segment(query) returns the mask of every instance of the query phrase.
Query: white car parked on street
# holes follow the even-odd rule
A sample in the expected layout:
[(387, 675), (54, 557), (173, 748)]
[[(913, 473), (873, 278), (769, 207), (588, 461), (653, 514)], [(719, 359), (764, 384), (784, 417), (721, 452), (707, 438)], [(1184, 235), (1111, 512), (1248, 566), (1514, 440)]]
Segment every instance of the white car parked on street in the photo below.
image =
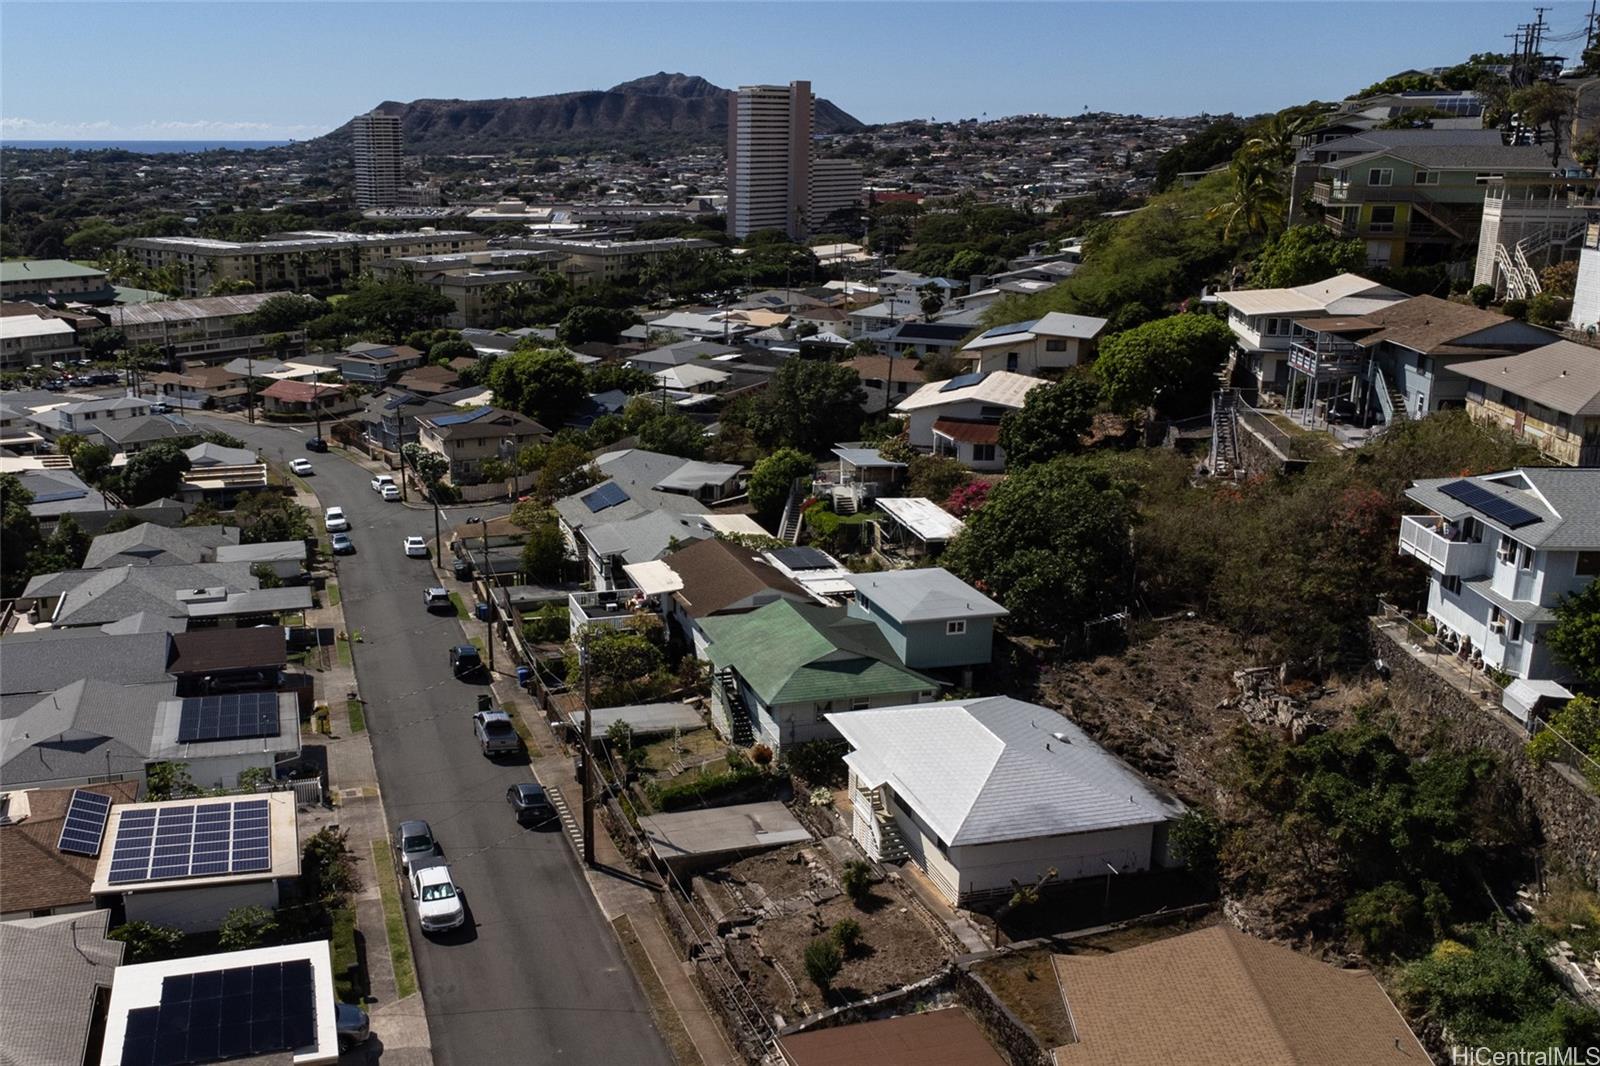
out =
[(439, 859), (429, 864), (414, 863), (410, 875), (411, 893), (417, 907), (419, 922), (424, 933), (445, 932), (459, 927), (464, 923), (465, 914), (461, 891), (454, 882), (448, 866)]
[(379, 491), (383, 499), (387, 502), (393, 502), (401, 499), (401, 493), (398, 487), (392, 484), (384, 485)]
[(429, 554), (429, 550), (423, 536), (407, 536), (404, 541), (404, 548), (406, 556), (416, 558), (426, 558)]
[(310, 475), (314, 473), (313, 466), (309, 460), (302, 458), (296, 458), (289, 463), (292, 472), (298, 475)]
[(324, 522), (326, 531), (330, 533), (348, 531), (351, 527), (341, 507), (335, 506), (326, 510)]
[(374, 492), (382, 492), (385, 486), (395, 486), (395, 480), (392, 475), (386, 474), (378, 474), (372, 478), (370, 484)]

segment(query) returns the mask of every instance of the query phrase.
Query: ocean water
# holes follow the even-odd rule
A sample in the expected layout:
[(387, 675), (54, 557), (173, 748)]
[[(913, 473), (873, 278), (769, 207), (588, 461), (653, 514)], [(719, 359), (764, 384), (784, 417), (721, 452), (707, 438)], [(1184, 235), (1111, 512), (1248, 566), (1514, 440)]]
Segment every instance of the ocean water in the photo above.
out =
[(69, 149), (86, 151), (116, 149), (145, 154), (191, 153), (217, 149), (248, 150), (282, 146), (293, 142), (276, 140), (107, 140), (103, 141), (85, 140), (7, 140), (0, 141), (0, 147), (19, 150), (38, 149)]

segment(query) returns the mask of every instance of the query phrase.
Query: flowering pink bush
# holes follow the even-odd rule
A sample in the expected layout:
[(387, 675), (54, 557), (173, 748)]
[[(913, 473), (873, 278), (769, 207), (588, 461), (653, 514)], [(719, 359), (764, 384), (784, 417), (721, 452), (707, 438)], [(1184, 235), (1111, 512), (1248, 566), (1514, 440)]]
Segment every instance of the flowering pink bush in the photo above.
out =
[(992, 484), (986, 481), (971, 481), (953, 491), (946, 502), (947, 509), (958, 517), (965, 517), (982, 505), (986, 500)]

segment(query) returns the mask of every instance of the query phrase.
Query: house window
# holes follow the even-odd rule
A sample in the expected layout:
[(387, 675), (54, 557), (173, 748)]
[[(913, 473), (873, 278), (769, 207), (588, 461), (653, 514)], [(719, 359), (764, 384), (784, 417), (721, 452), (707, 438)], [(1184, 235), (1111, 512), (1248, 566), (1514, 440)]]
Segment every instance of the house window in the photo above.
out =
[(973, 447), (973, 462), (992, 462), (996, 460), (996, 452), (997, 446), (994, 444), (975, 444)]
[(1575, 571), (1577, 576), (1600, 576), (1600, 551), (1579, 551), (1577, 555)]
[(1439, 185), (1439, 172), (1419, 171), (1415, 173), (1415, 184), (1420, 185)]
[(1055, 338), (1046, 339), (1045, 346), (1045, 350), (1051, 352), (1063, 352), (1067, 351), (1067, 343), (1065, 339)]
[(1531, 570), (1533, 561), (1533, 550), (1528, 546), (1524, 545), (1521, 549), (1520, 565), (1520, 569), (1525, 570)]
[(1371, 210), (1370, 231), (1374, 233), (1389, 233), (1395, 231), (1396, 211), (1393, 206), (1374, 206)]
[(870, 697), (852, 697), (850, 704), (850, 710), (864, 710), (868, 708), (870, 701)]
[(1481, 403), (1485, 398), (1485, 385), (1483, 382), (1474, 380), (1469, 382), (1467, 394), (1469, 398), (1477, 401)]
[(946, 635), (964, 635), (967, 630), (967, 621), (963, 619), (947, 621), (946, 630)]
[(1374, 168), (1369, 170), (1367, 185), (1372, 186), (1391, 186), (1393, 179), (1393, 170), (1388, 168)]
[(1462, 580), (1460, 576), (1454, 575), (1450, 575), (1441, 579), (1441, 588), (1452, 595), (1459, 596), (1462, 590)]
[(1502, 533), (1497, 549), (1497, 555), (1500, 561), (1509, 564), (1514, 564), (1517, 554), (1518, 544), (1514, 539)]
[(1010, 372), (1016, 372), (1019, 365), (1019, 354), (1011, 351), (1006, 358), (1006, 370)]
[(1508, 640), (1511, 642), (1520, 642), (1522, 635), (1522, 622), (1513, 618), (1508, 622)]

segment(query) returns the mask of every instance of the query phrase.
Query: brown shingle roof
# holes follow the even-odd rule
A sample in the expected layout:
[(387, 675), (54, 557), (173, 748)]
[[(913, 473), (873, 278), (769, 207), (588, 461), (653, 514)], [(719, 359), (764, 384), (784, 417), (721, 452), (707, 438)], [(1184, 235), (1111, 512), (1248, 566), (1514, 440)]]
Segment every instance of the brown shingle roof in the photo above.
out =
[[(845, 364), (855, 371), (862, 380), (888, 381), (891, 369), (891, 360), (889, 356), (881, 355), (862, 355), (852, 359)], [(897, 357), (892, 360), (893, 380), (911, 382), (922, 384), (925, 380), (919, 361), (911, 358)]]
[(779, 1041), (786, 1060), (794, 1066), (1004, 1066), (1004, 1061), (963, 1008), (955, 1007), (881, 1020), (810, 1031), (784, 1037)]
[(1507, 392), (1571, 415), (1600, 416), (1600, 350), (1564, 340), (1516, 356), (1476, 361), (1454, 368), (1464, 376), (1496, 386)]
[(787, 594), (802, 602), (811, 602), (802, 588), (751, 551), (713, 538), (697, 541), (668, 555), (663, 559), (682, 579), (684, 588), (674, 594), (692, 618), (703, 618), (723, 610), (732, 604), (765, 591)]
[(284, 633), (280, 626), (262, 628), (207, 629), (172, 634), (173, 653), (167, 672), (174, 674), (200, 674), (236, 670), (282, 668), (287, 661)]
[(316, 384), (286, 379), (280, 379), (261, 391), (258, 395), (272, 398), (285, 402), (311, 402), (317, 399), (329, 399), (337, 396), (344, 391), (344, 385), (324, 383)]
[(1507, 316), (1423, 294), (1397, 303), (1364, 316), (1365, 321), (1378, 327), (1377, 332), (1359, 338), (1357, 343), (1366, 348), (1388, 341), (1425, 354), (1456, 354), (1476, 352), (1497, 353), (1533, 345), (1494, 346), (1464, 349), (1452, 343), (1464, 337), (1513, 321)]
[(971, 421), (949, 418), (937, 418), (932, 425), (933, 431), (957, 441), (978, 444), (997, 444), (999, 437), (999, 424), (994, 422), (985, 422)]
[[(0, 828), (0, 912), (43, 910), (88, 902), (98, 858), (60, 852), (56, 847), (74, 788), (30, 789), (26, 794), (30, 810), (27, 820)], [(114, 804), (134, 802), (138, 789), (138, 781), (125, 781), (87, 786), (86, 790), (111, 797)]]
[(1367, 971), (1339, 969), (1222, 925), (1104, 956), (1057, 956), (1054, 963), (1078, 1041), (1055, 1050), (1058, 1066), (1233, 1066), (1240, 1063), (1271, 1063), (1277, 1066), (1419, 1065), (1431, 1060), (1378, 983)]

